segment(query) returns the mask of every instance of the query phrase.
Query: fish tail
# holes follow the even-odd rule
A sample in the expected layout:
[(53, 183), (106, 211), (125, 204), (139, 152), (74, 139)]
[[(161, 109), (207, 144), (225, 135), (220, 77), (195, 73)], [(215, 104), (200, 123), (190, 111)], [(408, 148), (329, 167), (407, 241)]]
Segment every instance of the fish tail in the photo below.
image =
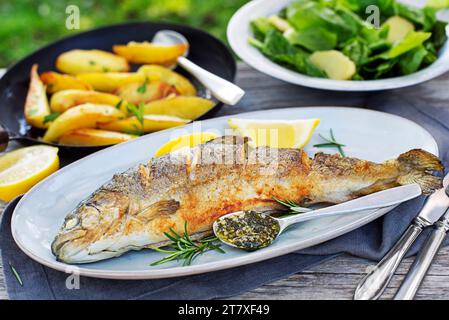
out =
[(404, 174), (400, 175), (397, 180), (397, 184), (403, 185), (415, 183), (419, 184), (424, 194), (430, 194), (442, 187), (442, 178), (433, 175), (434, 172), (444, 172), (444, 166), (438, 157), (426, 151), (418, 149), (414, 149), (400, 155), (397, 160), (399, 167)]

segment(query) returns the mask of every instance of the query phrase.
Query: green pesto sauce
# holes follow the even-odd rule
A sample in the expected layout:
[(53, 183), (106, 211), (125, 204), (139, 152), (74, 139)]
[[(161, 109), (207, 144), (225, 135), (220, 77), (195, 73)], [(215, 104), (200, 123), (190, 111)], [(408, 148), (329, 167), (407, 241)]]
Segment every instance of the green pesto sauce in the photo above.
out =
[(245, 211), (244, 213), (220, 219), (217, 222), (216, 235), (225, 242), (230, 243), (242, 249), (251, 251), (266, 247), (273, 242), (280, 231), (280, 227), (278, 222), (269, 216), (265, 214), (253, 211)]

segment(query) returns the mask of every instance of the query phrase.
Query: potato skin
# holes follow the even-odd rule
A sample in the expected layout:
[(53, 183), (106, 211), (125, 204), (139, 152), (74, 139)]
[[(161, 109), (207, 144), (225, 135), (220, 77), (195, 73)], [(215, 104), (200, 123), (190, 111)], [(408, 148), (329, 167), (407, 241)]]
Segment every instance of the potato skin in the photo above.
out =
[(111, 93), (116, 91), (122, 86), (129, 83), (137, 82), (141, 83), (145, 81), (145, 75), (141, 73), (135, 73), (131, 72), (127, 73), (107, 72), (109, 73), (85, 73), (77, 75), (77, 79), (89, 84), (94, 90)]
[(35, 127), (43, 129), (47, 128), (49, 124), (44, 122), (46, 116), (50, 114), (50, 110), (46, 93), (46, 89), (44, 85), (40, 79), (38, 73), (38, 65), (34, 64), (31, 69), (30, 74), (30, 80), (28, 92), (24, 108), (24, 112), (27, 123)]
[(79, 129), (72, 131), (66, 133), (60, 137), (58, 142), (62, 145), (77, 146), (100, 146), (117, 144), (119, 143), (128, 141), (137, 137), (136, 135), (132, 135), (123, 133), (109, 131), (96, 129), (85, 128), (83, 129)]
[(190, 81), (182, 75), (162, 66), (153, 64), (151, 65), (144, 65), (139, 68), (136, 72), (145, 74), (150, 80), (158, 80), (163, 81), (175, 86), (180, 95), (193, 96), (197, 95), (196, 89)]
[(194, 120), (205, 114), (207, 112), (215, 105), (213, 101), (199, 97), (183, 96), (178, 96), (176, 97), (170, 98), (154, 101), (149, 103), (145, 105), (145, 114), (157, 114), (164, 115), (173, 116), (185, 119)]
[(92, 90), (92, 86), (85, 82), (72, 76), (58, 73), (51, 71), (41, 73), (40, 77), (41, 81), (47, 86), (47, 92), (51, 94), (59, 91), (71, 89), (88, 90)]
[(119, 110), (109, 105), (93, 104), (87, 103), (71, 108), (62, 114), (51, 123), (43, 138), (43, 141), (48, 142), (57, 141), (59, 137), (70, 131), (83, 128), (95, 128), (100, 123), (109, 122), (124, 118), (125, 118), (125, 114)]
[(83, 73), (102, 72), (125, 72), (129, 70), (128, 62), (124, 58), (109, 52), (100, 50), (84, 50), (76, 49), (65, 52), (58, 56), (56, 63), (56, 68), (60, 71), (64, 73), (75, 75)]
[(130, 42), (126, 45), (113, 45), (113, 52), (123, 57), (131, 63), (148, 64), (155, 64), (170, 65), (175, 63), (177, 58), (185, 53), (188, 48), (188, 44), (180, 44), (169, 46), (154, 44), (147, 42)]
[(106, 93), (89, 90), (76, 90), (73, 89), (69, 90), (65, 90), (57, 92), (53, 94), (50, 100), (50, 107), (53, 112), (58, 112), (62, 113), (71, 108), (78, 105), (87, 103), (104, 104), (108, 105), (115, 106), (121, 101), (121, 98), (115, 95), (110, 94)]
[(145, 81), (142, 83), (132, 83), (126, 84), (120, 87), (115, 93), (122, 99), (133, 104), (137, 105), (141, 103), (147, 103), (156, 100), (162, 99), (170, 95), (179, 95), (178, 91), (176, 90), (175, 86), (169, 84), (164, 82), (158, 81)]

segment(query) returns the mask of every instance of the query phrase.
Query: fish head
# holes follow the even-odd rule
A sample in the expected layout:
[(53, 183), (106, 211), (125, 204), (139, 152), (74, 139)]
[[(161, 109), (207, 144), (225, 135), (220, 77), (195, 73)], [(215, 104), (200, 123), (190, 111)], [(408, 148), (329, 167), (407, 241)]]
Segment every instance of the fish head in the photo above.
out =
[(117, 231), (117, 228), (122, 224), (123, 218), (129, 208), (129, 200), (127, 196), (119, 192), (104, 190), (100, 190), (86, 201), (80, 204), (77, 208), (67, 215), (59, 232), (52, 243), (51, 248), (58, 261), (70, 263), (81, 263), (95, 261), (99, 258), (94, 256), (103, 252), (105, 248), (99, 249), (99, 243), (105, 243), (104, 239), (109, 235)]

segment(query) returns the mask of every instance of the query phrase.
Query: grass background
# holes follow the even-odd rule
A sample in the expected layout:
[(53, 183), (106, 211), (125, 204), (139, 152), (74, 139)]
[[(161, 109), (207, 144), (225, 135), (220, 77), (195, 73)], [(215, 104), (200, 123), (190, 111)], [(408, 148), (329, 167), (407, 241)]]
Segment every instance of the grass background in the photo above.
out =
[[(148, 20), (153, 21), (162, 20), (186, 24), (206, 30), (226, 42), (226, 27), (229, 20), (235, 11), (249, 0), (0, 0), (0, 67), (6, 67), (16, 61), (37, 49), (59, 38), (96, 27), (127, 21), (140, 20)], [(77, 5), (80, 10), (80, 30), (66, 30), (65, 23), (67, 17), (65, 10), (68, 5)]]

